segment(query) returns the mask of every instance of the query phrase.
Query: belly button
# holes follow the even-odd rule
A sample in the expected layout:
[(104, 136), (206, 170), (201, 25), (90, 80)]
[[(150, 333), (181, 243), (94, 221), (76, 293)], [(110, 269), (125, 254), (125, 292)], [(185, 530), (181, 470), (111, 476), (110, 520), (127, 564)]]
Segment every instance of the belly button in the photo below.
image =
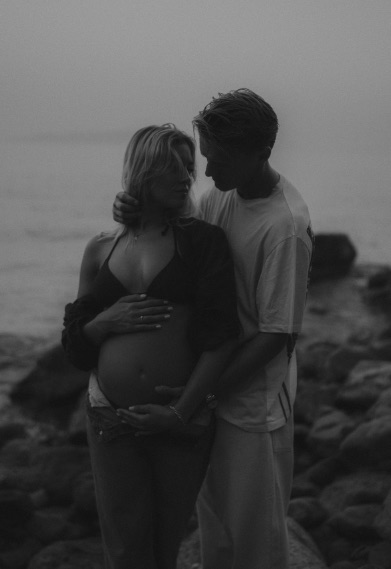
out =
[(145, 371), (141, 369), (140, 372), (140, 378), (141, 380), (145, 380), (146, 379), (146, 375)]

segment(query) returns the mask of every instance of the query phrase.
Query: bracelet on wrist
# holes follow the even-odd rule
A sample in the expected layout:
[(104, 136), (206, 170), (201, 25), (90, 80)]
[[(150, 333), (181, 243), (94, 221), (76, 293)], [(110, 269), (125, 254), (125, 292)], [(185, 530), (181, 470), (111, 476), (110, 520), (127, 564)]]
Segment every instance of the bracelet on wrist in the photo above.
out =
[(205, 403), (208, 408), (211, 409), (215, 408), (217, 405), (217, 401), (216, 397), (213, 393), (209, 393), (206, 397), (205, 399)]
[(181, 424), (182, 426), (186, 426), (186, 423), (182, 415), (174, 406), (171, 405), (167, 407), (174, 413)]

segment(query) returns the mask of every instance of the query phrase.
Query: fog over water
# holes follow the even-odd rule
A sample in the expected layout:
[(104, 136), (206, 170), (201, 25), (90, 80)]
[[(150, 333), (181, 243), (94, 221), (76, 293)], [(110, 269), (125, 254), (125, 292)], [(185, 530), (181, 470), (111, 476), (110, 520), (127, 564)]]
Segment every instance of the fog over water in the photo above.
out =
[[(56, 335), (60, 329), (63, 304), (75, 296), (81, 255), (88, 237), (111, 226), (111, 203), (120, 186), (121, 163), (126, 144), (134, 130), (146, 124), (172, 122), (191, 133), (191, 119), (216, 94), (245, 86), (264, 96), (274, 107), (280, 120), (280, 133), (270, 162), (298, 187), (310, 207), (315, 231), (343, 231), (349, 234), (359, 250), (359, 260), (391, 263), (391, 174), (390, 165), (391, 129), (390, 90), (391, 5), (388, 0), (286, 0), (234, 2), (230, 0), (186, 2), (182, 0), (124, 0), (13, 1), (0, 3), (0, 71), (2, 78), (0, 116), (0, 235), (2, 246), (0, 261), (0, 332)], [(198, 194), (210, 184), (203, 175), (204, 163), (199, 159)]]

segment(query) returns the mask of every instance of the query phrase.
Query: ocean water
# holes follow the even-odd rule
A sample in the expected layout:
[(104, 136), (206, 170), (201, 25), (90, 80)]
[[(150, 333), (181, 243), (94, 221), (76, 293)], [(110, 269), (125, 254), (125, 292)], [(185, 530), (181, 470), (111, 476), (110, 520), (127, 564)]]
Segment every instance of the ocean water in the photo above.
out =
[[(101, 231), (116, 227), (110, 212), (115, 194), (120, 190), (121, 164), (127, 139), (104, 139), (64, 140), (54, 139), (8, 142), (0, 145), (0, 234), (1, 244), (0, 267), (0, 334), (30, 335), (55, 341), (59, 339), (64, 305), (75, 298), (78, 284), (78, 274), (83, 252), (88, 239)], [(300, 189), (309, 206), (315, 232), (332, 231), (345, 232), (350, 236), (358, 251), (358, 261), (391, 264), (391, 179), (387, 155), (370, 157), (356, 154), (346, 155), (318, 153), (311, 149), (296, 149), (288, 154), (279, 153), (272, 163)], [(199, 166), (199, 180), (195, 191), (198, 195), (211, 183), (202, 175), (204, 165), (201, 160)]]

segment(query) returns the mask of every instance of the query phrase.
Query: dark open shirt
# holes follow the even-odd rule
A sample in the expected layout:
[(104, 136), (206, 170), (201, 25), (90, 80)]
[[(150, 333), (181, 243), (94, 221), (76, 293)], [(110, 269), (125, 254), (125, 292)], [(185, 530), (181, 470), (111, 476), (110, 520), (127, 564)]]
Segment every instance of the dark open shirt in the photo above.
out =
[[(175, 256), (152, 282), (146, 292), (151, 297), (166, 299), (175, 302), (190, 304), (193, 308), (187, 332), (189, 343), (197, 355), (206, 350), (213, 350), (228, 340), (237, 337), (239, 333), (239, 324), (236, 307), (236, 295), (233, 265), (226, 236), (221, 228), (193, 218), (178, 221), (173, 227), (175, 242)], [(64, 326), (62, 333), (62, 343), (70, 361), (78, 368), (88, 370), (96, 366), (99, 354), (99, 348), (89, 342), (83, 334), (83, 327), (98, 314), (121, 297), (130, 294), (113, 275), (108, 275), (107, 259), (103, 264), (93, 284), (92, 293), (79, 298), (65, 307)], [(101, 281), (106, 278), (106, 285)]]

